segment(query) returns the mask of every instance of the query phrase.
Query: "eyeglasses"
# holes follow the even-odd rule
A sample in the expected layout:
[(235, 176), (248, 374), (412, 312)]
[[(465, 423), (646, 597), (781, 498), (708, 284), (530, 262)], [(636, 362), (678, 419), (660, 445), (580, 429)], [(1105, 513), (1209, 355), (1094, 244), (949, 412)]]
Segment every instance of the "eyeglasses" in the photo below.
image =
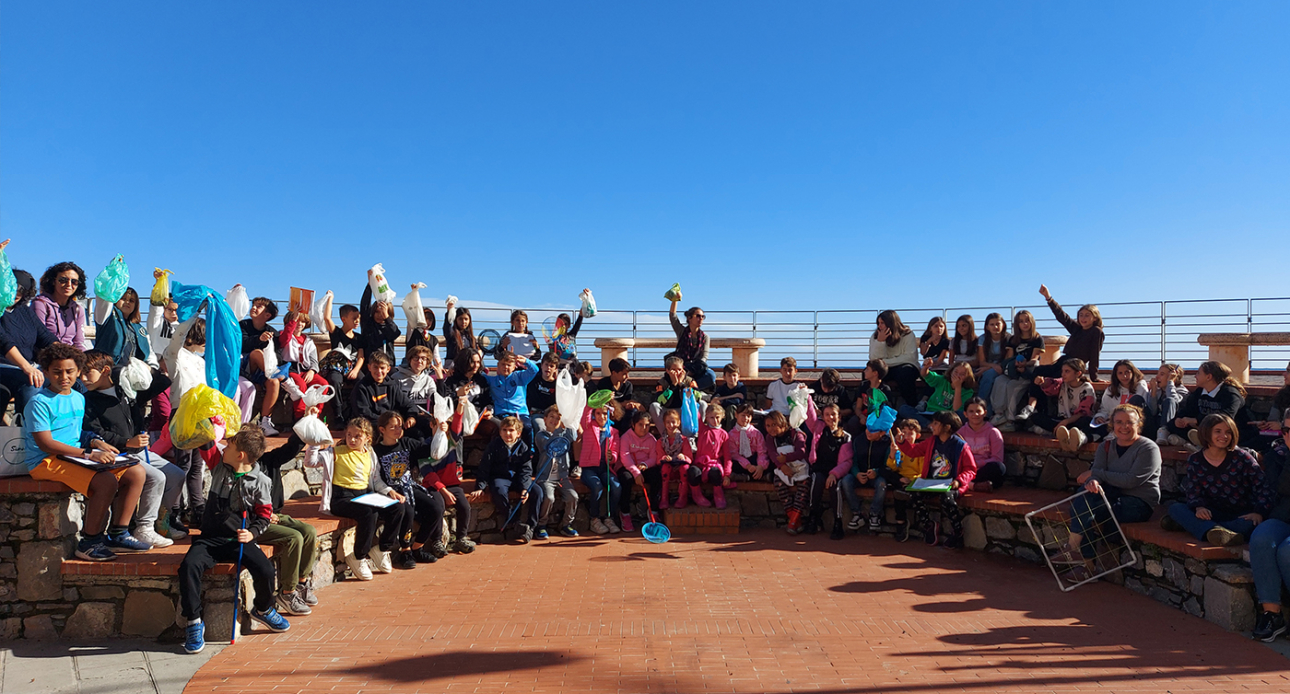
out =
[(80, 280), (76, 278), (58, 277), (56, 282), (60, 285), (67, 286), (72, 286), (74, 287), (80, 285)]
[(701, 313), (697, 313), (692, 316), (695, 318), (697, 318), (701, 320), (705, 319), (707, 317), (703, 314)]

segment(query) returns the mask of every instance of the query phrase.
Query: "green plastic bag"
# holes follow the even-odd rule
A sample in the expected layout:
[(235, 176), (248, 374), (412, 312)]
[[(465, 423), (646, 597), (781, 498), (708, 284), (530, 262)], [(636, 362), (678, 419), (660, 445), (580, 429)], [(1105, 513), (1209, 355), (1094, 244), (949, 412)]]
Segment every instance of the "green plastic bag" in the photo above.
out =
[(11, 265), (4, 250), (0, 250), (0, 311), (5, 310), (12, 306), (16, 300), (17, 296), (17, 282)]
[(116, 303), (123, 295), (129, 284), (129, 272), (122, 255), (117, 255), (96, 277), (94, 282), (95, 288), (95, 297), (109, 303)]
[(681, 294), (681, 289), (679, 283), (674, 283), (670, 289), (664, 294), (664, 298), (670, 301), (679, 301)]

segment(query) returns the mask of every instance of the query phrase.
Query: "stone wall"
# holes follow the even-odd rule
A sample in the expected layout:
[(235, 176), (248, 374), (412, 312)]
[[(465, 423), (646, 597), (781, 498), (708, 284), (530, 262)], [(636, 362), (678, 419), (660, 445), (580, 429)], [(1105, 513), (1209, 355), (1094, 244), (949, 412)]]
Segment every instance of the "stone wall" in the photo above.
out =
[(54, 638), (69, 622), (81, 597), (75, 589), (65, 588), (59, 571), (62, 559), (72, 554), (83, 511), (83, 499), (78, 495), (63, 493), (20, 493), (0, 497), (0, 640), (20, 638)]

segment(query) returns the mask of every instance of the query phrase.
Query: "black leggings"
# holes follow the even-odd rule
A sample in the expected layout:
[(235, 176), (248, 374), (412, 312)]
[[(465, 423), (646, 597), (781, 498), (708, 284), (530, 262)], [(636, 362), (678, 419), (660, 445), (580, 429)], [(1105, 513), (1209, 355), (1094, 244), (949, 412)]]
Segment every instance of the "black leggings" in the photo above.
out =
[[(454, 535), (457, 540), (461, 540), (467, 537), (471, 516), (470, 502), (461, 486), (453, 486), (444, 488), (454, 497), (455, 519), (455, 531)], [(429, 490), (430, 494), (442, 497), (441, 491)]]
[[(689, 486), (700, 486), (705, 479), (704, 470), (697, 465), (691, 464), (688, 468), (686, 475)], [(706, 479), (709, 484), (716, 485), (721, 485), (723, 482), (723, 477), (722, 470), (716, 467), (710, 467), (706, 469)]]
[(910, 406), (916, 406), (919, 401), (917, 390), (917, 382), (921, 375), (920, 369), (912, 364), (898, 364), (889, 366), (887, 376), (883, 379), (883, 383), (895, 389), (896, 394)]
[(367, 557), (371, 550), (375, 539), (378, 521), (383, 524), (379, 541), (379, 548), (383, 551), (391, 551), (397, 546), (403, 529), (405, 515), (408, 505), (404, 503), (396, 503), (381, 509), (363, 504), (354, 503), (351, 499), (367, 494), (367, 490), (354, 490), (337, 486), (332, 486), (331, 511), (334, 515), (354, 519), (357, 523), (354, 542), (354, 555), (360, 559)]
[[(413, 491), (414, 511), (412, 515), (419, 527), (412, 541), (416, 544), (429, 544), (433, 545), (443, 541), (443, 523), (445, 512), (445, 501), (440, 493), (427, 491), (423, 486), (415, 485)], [(410, 532), (411, 521), (407, 523)], [(403, 546), (408, 546), (406, 538)]]
[(334, 395), (330, 401), (336, 421), (329, 423), (331, 429), (342, 429), (344, 424), (347, 420), (347, 405), (346, 398), (342, 396), (341, 390), (345, 382), (345, 372), (334, 369), (328, 369), (322, 372), (323, 377), (333, 389)]
[(275, 571), (274, 565), (265, 555), (256, 542), (240, 543), (233, 537), (193, 537), (192, 543), (179, 568), (181, 614), (188, 620), (197, 619), (202, 616), (202, 579), (205, 572), (219, 563), (237, 563), (241, 547), (241, 564), (251, 575), (255, 591), (254, 608), (258, 611), (263, 611), (273, 606)]

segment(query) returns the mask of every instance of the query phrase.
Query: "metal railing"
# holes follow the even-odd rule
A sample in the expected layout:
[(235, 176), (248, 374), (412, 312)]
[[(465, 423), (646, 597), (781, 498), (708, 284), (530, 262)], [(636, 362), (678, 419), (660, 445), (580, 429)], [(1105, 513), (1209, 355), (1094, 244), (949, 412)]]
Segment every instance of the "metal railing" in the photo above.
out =
[[(1097, 304), (1102, 315), (1106, 339), (1101, 361), (1105, 369), (1118, 359), (1131, 359), (1146, 371), (1167, 360), (1193, 366), (1207, 358), (1208, 349), (1195, 341), (1201, 332), (1290, 332), (1290, 297), (1149, 302), (1113, 302)], [(763, 365), (776, 365), (784, 356), (793, 356), (802, 368), (862, 367), (868, 357), (868, 345), (879, 310), (732, 311), (706, 309), (705, 331), (712, 337), (758, 337), (767, 341), (759, 356)], [(597, 337), (674, 338), (666, 310), (628, 310), (600, 309), (595, 317), (585, 320), (577, 337), (582, 358), (597, 361), (598, 352), (592, 344)], [(1026, 305), (896, 309), (902, 320), (919, 336), (932, 317), (944, 318), (951, 331), (959, 315), (973, 315), (980, 336), (987, 315), (996, 312), (1005, 318), (1010, 331), (1013, 314), (1023, 309), (1030, 310), (1042, 335), (1067, 335), (1045, 304)], [(509, 327), (510, 307), (469, 307), (476, 334), (489, 328), (503, 334)], [(1256, 346), (1251, 348), (1251, 368), (1281, 370), (1290, 360), (1290, 346)], [(561, 313), (573, 313), (574, 309), (526, 308), (530, 328), (541, 341), (553, 328), (555, 317)], [(634, 348), (629, 355), (634, 365), (656, 368), (671, 349)], [(730, 349), (712, 349), (711, 364), (717, 369), (731, 359)], [(1063, 306), (1073, 317), (1080, 305)], [(444, 319), (443, 308), (436, 308), (438, 324)], [(396, 321), (404, 325), (402, 310), (398, 309)], [(284, 313), (288, 302), (280, 301)]]

